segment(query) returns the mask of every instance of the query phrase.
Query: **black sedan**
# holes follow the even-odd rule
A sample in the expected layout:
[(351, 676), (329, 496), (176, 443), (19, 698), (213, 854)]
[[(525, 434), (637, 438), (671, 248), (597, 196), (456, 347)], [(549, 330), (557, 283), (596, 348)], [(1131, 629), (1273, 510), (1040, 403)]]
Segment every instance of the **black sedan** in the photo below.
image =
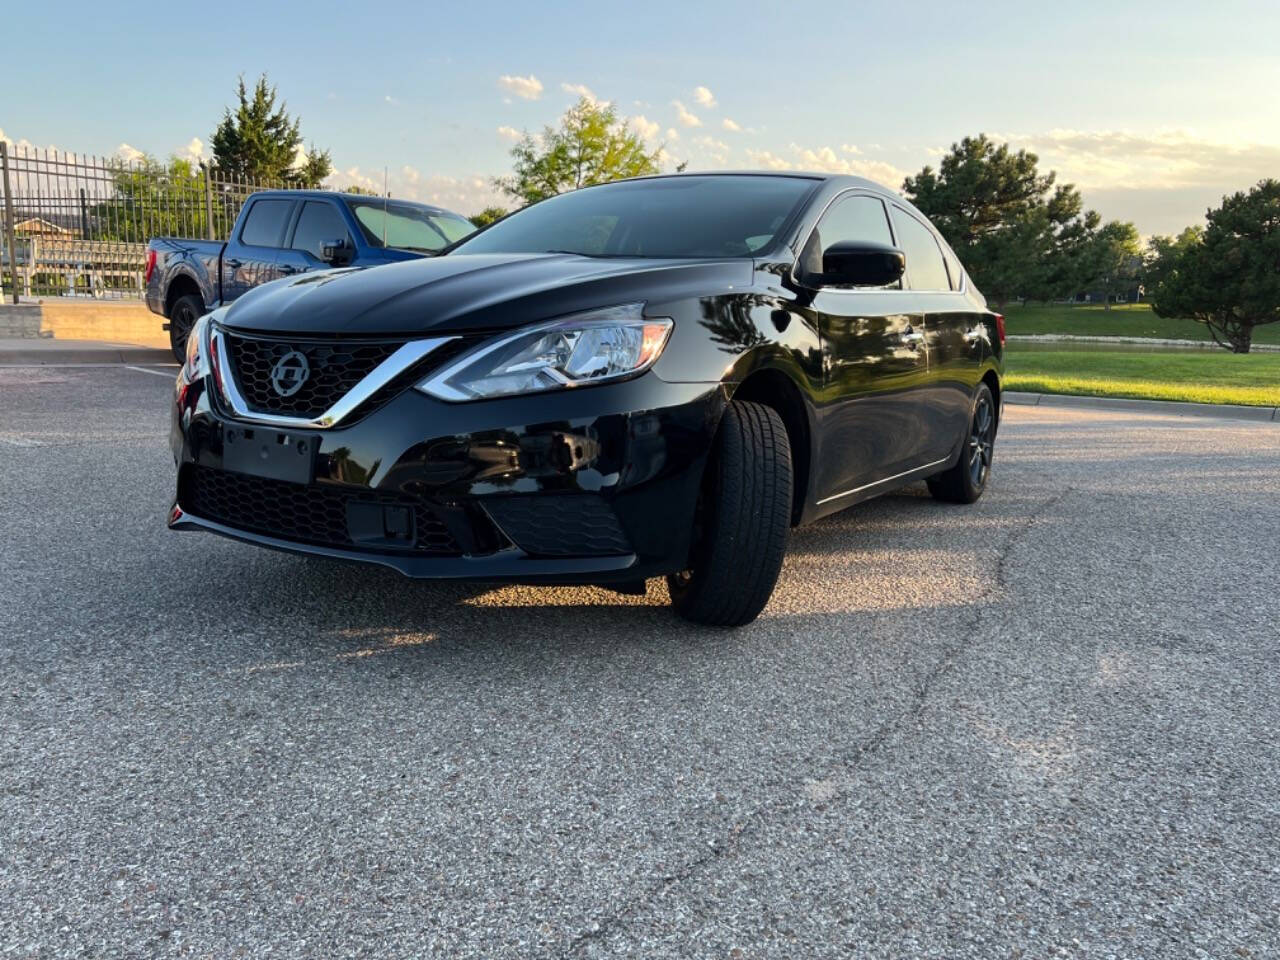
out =
[(902, 197), (864, 179), (841, 176), (753, 173), (652, 177), (590, 187), (531, 206), (466, 239), (443, 256), (364, 270), (334, 270), (268, 284), (198, 321), (177, 384), (171, 441), (179, 478), (169, 526), (207, 530), (270, 547), (389, 566), (411, 577), (608, 585), (626, 592), (644, 591), (646, 578), (666, 576), (675, 609), (696, 622), (736, 626), (757, 617), (776, 584), (790, 528), (923, 478), (939, 500), (973, 503), (988, 481), (1000, 409), (1004, 329), (939, 233)]

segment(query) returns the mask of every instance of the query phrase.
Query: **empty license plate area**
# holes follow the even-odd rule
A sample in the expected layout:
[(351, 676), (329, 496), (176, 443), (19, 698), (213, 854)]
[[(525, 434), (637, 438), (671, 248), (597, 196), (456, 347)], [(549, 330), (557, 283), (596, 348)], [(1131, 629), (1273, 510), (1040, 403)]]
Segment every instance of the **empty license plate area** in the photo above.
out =
[(319, 440), (315, 435), (258, 428), (226, 427), (223, 436), (223, 468), (235, 472), (300, 484), (310, 484), (314, 478), (314, 470)]

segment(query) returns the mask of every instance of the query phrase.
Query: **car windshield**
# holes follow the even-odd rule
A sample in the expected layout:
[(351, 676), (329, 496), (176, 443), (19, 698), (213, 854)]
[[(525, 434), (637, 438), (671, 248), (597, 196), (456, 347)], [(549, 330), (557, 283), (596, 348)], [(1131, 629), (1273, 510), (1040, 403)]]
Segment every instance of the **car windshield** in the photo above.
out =
[(388, 202), (375, 198), (363, 198), (346, 200), (357, 220), (368, 244), (375, 247), (388, 247), (421, 252), (436, 252), (474, 232), (475, 226), (460, 216), (411, 204)]
[(768, 246), (814, 183), (810, 178), (745, 175), (688, 175), (676, 177), (625, 181), (583, 189), (554, 197), (515, 213), (453, 249), (455, 254), (563, 252), (592, 256), (663, 258), (748, 257)]

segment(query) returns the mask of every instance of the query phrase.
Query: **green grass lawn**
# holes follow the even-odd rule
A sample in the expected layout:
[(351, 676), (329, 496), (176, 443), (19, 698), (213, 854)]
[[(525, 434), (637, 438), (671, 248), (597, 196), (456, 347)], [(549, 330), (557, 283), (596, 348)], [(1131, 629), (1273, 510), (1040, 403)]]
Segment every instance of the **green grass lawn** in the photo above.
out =
[(1020, 349), (1015, 341), (1007, 346), (1005, 388), (1016, 391), (1268, 406), (1280, 406), (1280, 353), (1237, 355), (1224, 351), (1188, 352), (1142, 352), (1098, 349), (1086, 350)]
[[(1204, 325), (1188, 319), (1168, 319), (1157, 317), (1146, 304), (1114, 305), (1109, 312), (1100, 305), (1030, 304), (1023, 306), (1009, 303), (1004, 310), (1007, 332), (1011, 335), (1068, 334), (1087, 336), (1112, 336), (1143, 337), (1208, 341), (1213, 339)], [(1255, 328), (1254, 343), (1280, 344), (1280, 323)]]

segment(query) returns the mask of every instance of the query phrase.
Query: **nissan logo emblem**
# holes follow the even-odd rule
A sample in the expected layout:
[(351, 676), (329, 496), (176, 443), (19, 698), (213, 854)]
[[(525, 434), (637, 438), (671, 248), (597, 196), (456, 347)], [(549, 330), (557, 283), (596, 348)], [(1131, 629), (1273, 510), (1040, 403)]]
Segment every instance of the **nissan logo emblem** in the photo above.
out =
[(298, 392), (309, 377), (310, 370), (308, 361), (305, 355), (297, 351), (291, 351), (279, 359), (272, 369), (270, 377), (273, 389), (280, 397), (288, 397)]

